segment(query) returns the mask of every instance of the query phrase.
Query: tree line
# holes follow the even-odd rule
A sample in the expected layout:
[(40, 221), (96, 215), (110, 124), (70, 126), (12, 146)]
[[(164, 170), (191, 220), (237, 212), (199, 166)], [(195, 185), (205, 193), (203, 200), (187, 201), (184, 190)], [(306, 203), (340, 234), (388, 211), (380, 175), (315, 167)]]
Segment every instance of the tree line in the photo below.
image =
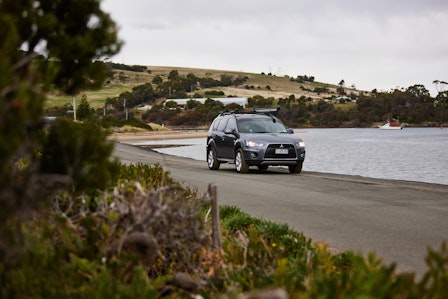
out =
[[(250, 109), (254, 107), (280, 107), (280, 116), (290, 127), (371, 127), (394, 117), (411, 126), (439, 126), (448, 123), (448, 91), (440, 90), (436, 97), (432, 97), (424, 85), (414, 85), (404, 89), (398, 89), (388, 92), (378, 92), (374, 90), (370, 93), (361, 93), (356, 96), (352, 94), (350, 96), (353, 102), (347, 103), (345, 99), (340, 99), (338, 103), (333, 103), (329, 98), (316, 101), (309, 97), (302, 96), (297, 98), (293, 95), (283, 98), (265, 97), (258, 95), (249, 98), (247, 107), (242, 107), (235, 104), (225, 105), (218, 101), (213, 101), (211, 97), (225, 97), (224, 93), (212, 90), (200, 91), (205, 88), (222, 86), (243, 85), (248, 78), (240, 76), (221, 75), (221, 79), (201, 78), (191, 74), (182, 77), (175, 69), (168, 74), (168, 80), (164, 81), (158, 76), (154, 77), (152, 84), (148, 83), (134, 87), (130, 92), (125, 92), (114, 98), (109, 98), (105, 101), (109, 117), (120, 119), (124, 117), (124, 103), (128, 108), (137, 107), (145, 103), (153, 106), (151, 110), (144, 113), (140, 118), (145, 122), (151, 122), (174, 126), (207, 126), (219, 112), (225, 111)], [(175, 98), (187, 98), (192, 97), (185, 107), (177, 107), (176, 103), (169, 100)], [(192, 98), (204, 98), (210, 98), (203, 103), (197, 102)], [(338, 94), (345, 95), (344, 87), (339, 87)], [(167, 99), (164, 103), (156, 103), (161, 98)], [(135, 117), (131, 112), (131, 118)]]

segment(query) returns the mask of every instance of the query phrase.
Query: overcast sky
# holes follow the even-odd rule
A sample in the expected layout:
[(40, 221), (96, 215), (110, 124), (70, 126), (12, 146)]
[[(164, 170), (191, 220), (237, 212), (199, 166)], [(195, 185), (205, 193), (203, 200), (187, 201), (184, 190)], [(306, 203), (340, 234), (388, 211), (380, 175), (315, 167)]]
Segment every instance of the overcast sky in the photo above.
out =
[(337, 84), (343, 79), (347, 86), (355, 85), (358, 89), (370, 91), (375, 88), (386, 91), (399, 87), (408, 87), (415, 84), (422, 84), (435, 96), (434, 80), (448, 81), (448, 0), (255, 0), (103, 0), (102, 8), (110, 14), (120, 28), (119, 35), (125, 44), (120, 53), (111, 59), (115, 62), (129, 64), (189, 67), (239, 71), (258, 73), (264, 72), (295, 77), (299, 75), (314, 76), (316, 81)]

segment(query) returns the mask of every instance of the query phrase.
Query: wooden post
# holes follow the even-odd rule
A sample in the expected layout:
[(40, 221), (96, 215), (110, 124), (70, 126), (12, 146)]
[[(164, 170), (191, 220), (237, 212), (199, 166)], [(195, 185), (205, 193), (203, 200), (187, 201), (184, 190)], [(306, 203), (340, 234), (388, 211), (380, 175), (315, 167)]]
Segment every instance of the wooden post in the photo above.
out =
[(221, 250), (220, 228), (219, 217), (219, 209), (217, 197), (217, 189), (216, 185), (212, 184), (209, 184), (208, 188), (208, 192), (210, 196), (211, 200), (211, 204), (212, 224), (212, 243), (213, 247), (217, 250)]

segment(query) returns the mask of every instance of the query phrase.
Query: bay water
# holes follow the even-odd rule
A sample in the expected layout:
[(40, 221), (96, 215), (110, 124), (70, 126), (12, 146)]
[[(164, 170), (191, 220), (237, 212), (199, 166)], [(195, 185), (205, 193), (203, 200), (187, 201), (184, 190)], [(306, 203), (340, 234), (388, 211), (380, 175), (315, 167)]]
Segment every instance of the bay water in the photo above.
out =
[[(302, 137), (306, 146), (306, 157), (302, 171), (309, 171), (396, 180), (414, 181), (448, 185), (448, 128), (405, 128), (401, 130), (381, 130), (373, 128), (325, 129), (300, 129), (295, 129), (295, 133)], [(171, 140), (126, 142), (135, 145), (155, 145), (154, 150), (166, 154), (180, 156), (203, 161), (206, 168), (206, 138), (193, 138), (191, 139), (175, 139)]]

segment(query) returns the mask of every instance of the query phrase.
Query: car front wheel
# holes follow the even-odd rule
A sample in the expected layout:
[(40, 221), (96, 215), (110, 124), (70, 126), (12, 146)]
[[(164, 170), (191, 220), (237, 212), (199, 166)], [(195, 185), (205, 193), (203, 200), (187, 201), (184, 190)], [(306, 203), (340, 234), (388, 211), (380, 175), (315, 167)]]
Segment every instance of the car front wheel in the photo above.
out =
[(244, 155), (242, 149), (238, 149), (235, 155), (235, 167), (237, 172), (240, 173), (245, 173), (249, 172), (249, 167), (247, 163), (244, 158)]
[(294, 165), (290, 165), (288, 166), (290, 174), (291, 173), (301, 173), (302, 168), (303, 164), (303, 160), (302, 162), (298, 162), (300, 163)]
[(213, 147), (209, 147), (207, 151), (207, 161), (209, 169), (214, 170), (218, 170), (220, 166), (220, 164), (216, 157), (216, 152), (214, 148)]

